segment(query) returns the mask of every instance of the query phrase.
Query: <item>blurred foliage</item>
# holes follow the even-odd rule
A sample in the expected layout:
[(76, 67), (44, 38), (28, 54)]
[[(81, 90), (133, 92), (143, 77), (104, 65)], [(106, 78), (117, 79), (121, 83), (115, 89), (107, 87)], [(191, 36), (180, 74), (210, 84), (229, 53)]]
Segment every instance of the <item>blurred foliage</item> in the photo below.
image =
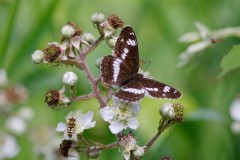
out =
[[(101, 12), (107, 15), (115, 13), (121, 17), (125, 22), (133, 27), (137, 35), (141, 59), (145, 61), (154, 59), (148, 69), (154, 78), (177, 88), (183, 93), (183, 98), (174, 101), (185, 105), (185, 122), (172, 128), (164, 133), (145, 156), (144, 159), (158, 159), (164, 156), (170, 156), (174, 159), (185, 160), (211, 160), (240, 159), (240, 135), (233, 134), (230, 128), (231, 120), (229, 113), (229, 106), (240, 90), (240, 78), (239, 69), (235, 69), (220, 78), (217, 77), (221, 71), (219, 66), (224, 56), (230, 51), (232, 47), (240, 42), (238, 38), (229, 38), (204, 51), (198, 56), (193, 58), (189, 64), (183, 68), (177, 69), (176, 66), (178, 54), (186, 48), (176, 40), (184, 33), (194, 29), (195, 20), (202, 22), (211, 29), (235, 26), (239, 26), (240, 0), (158, 0), (133, 0), (129, 1), (125, 0), (118, 1), (104, 0), (89, 1), (85, 0), (44, 0), (40, 1), (16, 0), (0, 0), (0, 67), (6, 69), (11, 84), (21, 83), (29, 90), (29, 100), (27, 104), (35, 110), (35, 116), (30, 125), (26, 134), (17, 137), (21, 148), (21, 153), (13, 159), (43, 159), (34, 154), (32, 150), (34, 145), (28, 138), (31, 130), (37, 129), (41, 126), (50, 126), (54, 132), (57, 122), (63, 121), (68, 111), (73, 109), (94, 110), (98, 126), (84, 133), (93, 139), (108, 143), (114, 140), (114, 136), (110, 134), (107, 124), (98, 116), (99, 106), (95, 100), (84, 102), (75, 103), (72, 109), (62, 111), (53, 111), (44, 104), (45, 93), (51, 88), (61, 89), (62, 74), (66, 71), (72, 70), (79, 75), (78, 94), (85, 94), (90, 92), (90, 87), (84, 74), (75, 68), (62, 66), (58, 67), (52, 67), (45, 65), (36, 65), (31, 62), (31, 54), (37, 49), (42, 49), (50, 42), (60, 40), (60, 29), (69, 20), (77, 23), (86, 32), (91, 32), (97, 37), (97, 32), (91, 24), (90, 17), (94, 12)], [(141, 102), (142, 106), (141, 113), (138, 117), (140, 124), (137, 134), (139, 145), (143, 145), (155, 134), (160, 116), (158, 112), (161, 105), (170, 100), (152, 99), (146, 98)], [(96, 59), (112, 52), (103, 42), (88, 58), (91, 69), (97, 76), (98, 70), (94, 65)], [(120, 159), (121, 153), (117, 150), (104, 151), (100, 159)]]

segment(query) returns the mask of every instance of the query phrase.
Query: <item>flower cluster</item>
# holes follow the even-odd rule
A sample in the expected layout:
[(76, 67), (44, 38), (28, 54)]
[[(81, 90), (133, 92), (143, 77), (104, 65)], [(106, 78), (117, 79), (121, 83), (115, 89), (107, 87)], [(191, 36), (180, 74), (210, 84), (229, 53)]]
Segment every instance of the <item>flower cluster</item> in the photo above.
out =
[[(103, 74), (95, 78), (91, 71), (87, 61), (87, 55), (91, 53), (103, 40), (107, 41), (108, 46), (116, 52), (121, 52), (117, 50), (123, 50), (124, 54), (118, 58), (113, 56), (108, 56), (113, 61), (109, 62), (107, 56), (100, 58), (96, 61), (96, 66), (102, 71), (103, 69), (102, 64), (106, 63), (105, 71), (107, 80), (109, 77), (106, 72), (113, 73), (113, 78), (116, 80), (120, 71), (120, 64), (126, 57), (134, 47), (138, 47), (134, 31), (130, 26), (124, 27), (121, 32), (119, 37), (123, 37), (121, 40), (114, 35), (118, 28), (122, 28), (125, 23), (115, 13), (106, 17), (101, 13), (96, 13), (91, 16), (92, 25), (99, 31), (99, 38), (95, 38), (91, 33), (84, 32), (78, 25), (73, 22), (68, 22), (62, 27), (61, 31), (62, 37), (61, 42), (53, 42), (48, 44), (46, 48), (35, 51), (32, 55), (32, 61), (37, 64), (43, 63), (51, 64), (51, 66), (57, 66), (63, 64), (67, 66), (74, 66), (85, 73), (88, 80), (91, 86), (92, 92), (86, 95), (78, 96), (76, 87), (79, 82), (77, 74), (71, 71), (65, 72), (62, 79), (62, 85), (61, 89), (49, 89), (45, 97), (45, 101), (50, 108), (56, 110), (70, 108), (73, 102), (86, 100), (94, 98), (99, 102), (100, 108), (100, 114), (104, 121), (109, 122), (109, 128), (112, 134), (116, 135), (116, 141), (110, 144), (105, 145), (99, 142), (95, 142), (93, 139), (89, 139), (83, 134), (85, 130), (95, 127), (97, 122), (93, 120), (94, 111), (89, 111), (85, 114), (80, 110), (70, 111), (65, 118), (65, 122), (60, 122), (57, 124), (56, 131), (63, 132), (63, 139), (59, 147), (59, 153), (65, 157), (78, 157), (83, 154), (88, 158), (95, 158), (99, 156), (102, 150), (117, 148), (121, 149), (125, 160), (134, 159), (140, 159), (156, 140), (160, 133), (174, 122), (181, 122), (183, 119), (181, 107), (179, 108), (174, 104), (166, 104), (161, 111), (162, 118), (159, 122), (159, 126), (163, 126), (163, 129), (159, 129), (155, 137), (143, 147), (138, 146), (136, 138), (132, 131), (138, 129), (139, 125), (137, 117), (140, 113), (140, 100), (144, 97), (145, 93), (157, 98), (166, 97), (177, 99), (181, 96), (180, 92), (171, 87), (157, 82), (153, 80), (149, 73), (141, 70), (134, 72), (133, 77), (125, 77), (125, 80), (116, 85), (118, 89), (122, 89), (127, 95), (128, 100), (134, 99), (135, 94), (135, 101), (130, 101), (115, 97), (116, 93), (113, 84), (105, 83)], [(137, 79), (147, 80), (146, 84), (141, 86), (139, 81), (138, 85), (129, 88), (125, 88), (121, 85), (135, 77)], [(124, 48), (121, 43), (126, 43), (129, 48)], [(106, 96), (103, 92), (102, 87), (107, 91)], [(123, 134), (125, 130), (132, 130), (126, 134)], [(113, 68), (108, 69), (109, 63)], [(112, 98), (112, 104), (108, 103)], [(128, 39), (133, 36), (135, 39)], [(162, 119), (165, 119), (164, 125)], [(129, 35), (129, 38), (124, 37)], [(114, 71), (109, 70), (114, 69)]]

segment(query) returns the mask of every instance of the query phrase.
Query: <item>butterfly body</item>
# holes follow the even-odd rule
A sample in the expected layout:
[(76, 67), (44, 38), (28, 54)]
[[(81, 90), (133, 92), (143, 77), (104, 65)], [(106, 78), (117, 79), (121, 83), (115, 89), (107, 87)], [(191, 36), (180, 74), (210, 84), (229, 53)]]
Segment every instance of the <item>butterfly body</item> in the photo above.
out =
[(138, 73), (139, 67), (139, 56), (137, 39), (133, 30), (130, 26), (125, 26), (122, 30), (116, 42), (113, 55), (109, 55), (104, 57), (101, 62), (100, 66), (100, 70), (102, 81), (107, 84), (111, 86), (116, 87), (116, 86), (120, 88), (114, 95), (114, 97), (123, 101), (131, 103), (132, 102), (137, 102), (141, 100), (145, 95), (156, 98), (170, 98), (175, 99), (180, 97), (181, 93), (175, 89), (167, 85), (162, 83), (146, 77), (142, 74)]

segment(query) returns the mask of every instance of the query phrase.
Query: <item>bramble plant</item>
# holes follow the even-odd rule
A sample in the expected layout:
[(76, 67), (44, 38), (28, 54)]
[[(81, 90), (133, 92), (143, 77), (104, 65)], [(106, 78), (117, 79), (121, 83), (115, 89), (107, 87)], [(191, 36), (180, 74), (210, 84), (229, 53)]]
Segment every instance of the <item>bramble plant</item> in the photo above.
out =
[[(139, 60), (137, 40), (133, 29), (129, 26), (123, 27), (124, 23), (118, 16), (114, 14), (107, 17), (100, 13), (96, 13), (91, 16), (91, 20), (100, 35), (97, 40), (91, 33), (84, 33), (79, 26), (72, 22), (68, 22), (61, 30), (62, 35), (62, 39), (60, 43), (54, 42), (49, 44), (45, 49), (35, 51), (32, 55), (33, 62), (37, 64), (44, 63), (56, 66), (62, 64), (79, 68), (79, 70), (85, 72), (87, 78), (91, 86), (92, 93), (80, 96), (76, 94), (76, 89), (75, 85), (78, 80), (77, 74), (72, 72), (67, 72), (62, 76), (63, 87), (58, 90), (50, 88), (46, 95), (45, 101), (51, 109), (57, 110), (62, 109), (69, 108), (73, 102), (96, 98), (100, 105), (100, 114), (104, 120), (110, 124), (109, 129), (116, 137), (116, 141), (110, 144), (104, 144), (94, 141), (94, 138), (88, 139), (83, 136), (84, 130), (95, 127), (96, 123), (93, 119), (94, 114), (91, 110), (84, 114), (81, 110), (70, 111), (63, 122), (58, 123), (56, 130), (64, 134), (62, 142), (59, 149), (60, 153), (65, 157), (75, 157), (85, 156), (86, 159), (99, 157), (102, 150), (117, 148), (121, 148), (123, 156), (126, 160), (141, 159), (144, 155), (151, 147), (164, 130), (173, 125), (183, 121), (183, 108), (181, 104), (165, 103), (159, 111), (161, 117), (160, 119), (157, 133), (142, 147), (137, 144), (136, 136), (134, 132), (139, 126), (137, 117), (140, 113), (140, 101), (145, 95), (156, 98), (168, 98), (175, 99), (180, 97), (181, 93), (175, 89), (169, 86), (154, 80), (139, 69)], [(105, 39), (109, 46), (114, 49), (112, 54), (96, 60), (97, 65), (100, 69), (100, 76), (94, 77), (88, 65), (87, 56)], [(118, 28), (123, 28), (117, 39), (114, 35)], [(100, 85), (106, 89), (107, 93), (103, 94), (99, 87)], [(69, 87), (70, 97), (65, 93)]]

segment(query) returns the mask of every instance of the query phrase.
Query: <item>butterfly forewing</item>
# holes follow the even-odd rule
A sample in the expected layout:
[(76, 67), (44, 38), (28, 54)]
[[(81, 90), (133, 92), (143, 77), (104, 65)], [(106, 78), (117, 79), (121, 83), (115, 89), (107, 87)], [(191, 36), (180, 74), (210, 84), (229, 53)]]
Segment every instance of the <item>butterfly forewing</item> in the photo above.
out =
[(114, 53), (115, 56), (122, 59), (126, 65), (129, 69), (131, 74), (137, 73), (139, 69), (139, 58), (138, 45), (137, 40), (135, 34), (133, 30), (130, 26), (127, 26), (123, 28), (115, 44)]
[(152, 79), (144, 78), (141, 80), (141, 84), (145, 87), (146, 92), (145, 94), (150, 97), (159, 98), (165, 98), (176, 99), (180, 97), (181, 97), (181, 93), (177, 90), (170, 86), (160, 82), (154, 80)]
[(114, 57), (114, 56), (109, 55), (104, 57), (101, 62), (100, 68), (102, 80), (103, 82), (108, 84), (111, 85), (118, 85), (124, 80), (128, 78), (131, 76), (129, 68), (126, 65), (123, 61), (122, 59)]

